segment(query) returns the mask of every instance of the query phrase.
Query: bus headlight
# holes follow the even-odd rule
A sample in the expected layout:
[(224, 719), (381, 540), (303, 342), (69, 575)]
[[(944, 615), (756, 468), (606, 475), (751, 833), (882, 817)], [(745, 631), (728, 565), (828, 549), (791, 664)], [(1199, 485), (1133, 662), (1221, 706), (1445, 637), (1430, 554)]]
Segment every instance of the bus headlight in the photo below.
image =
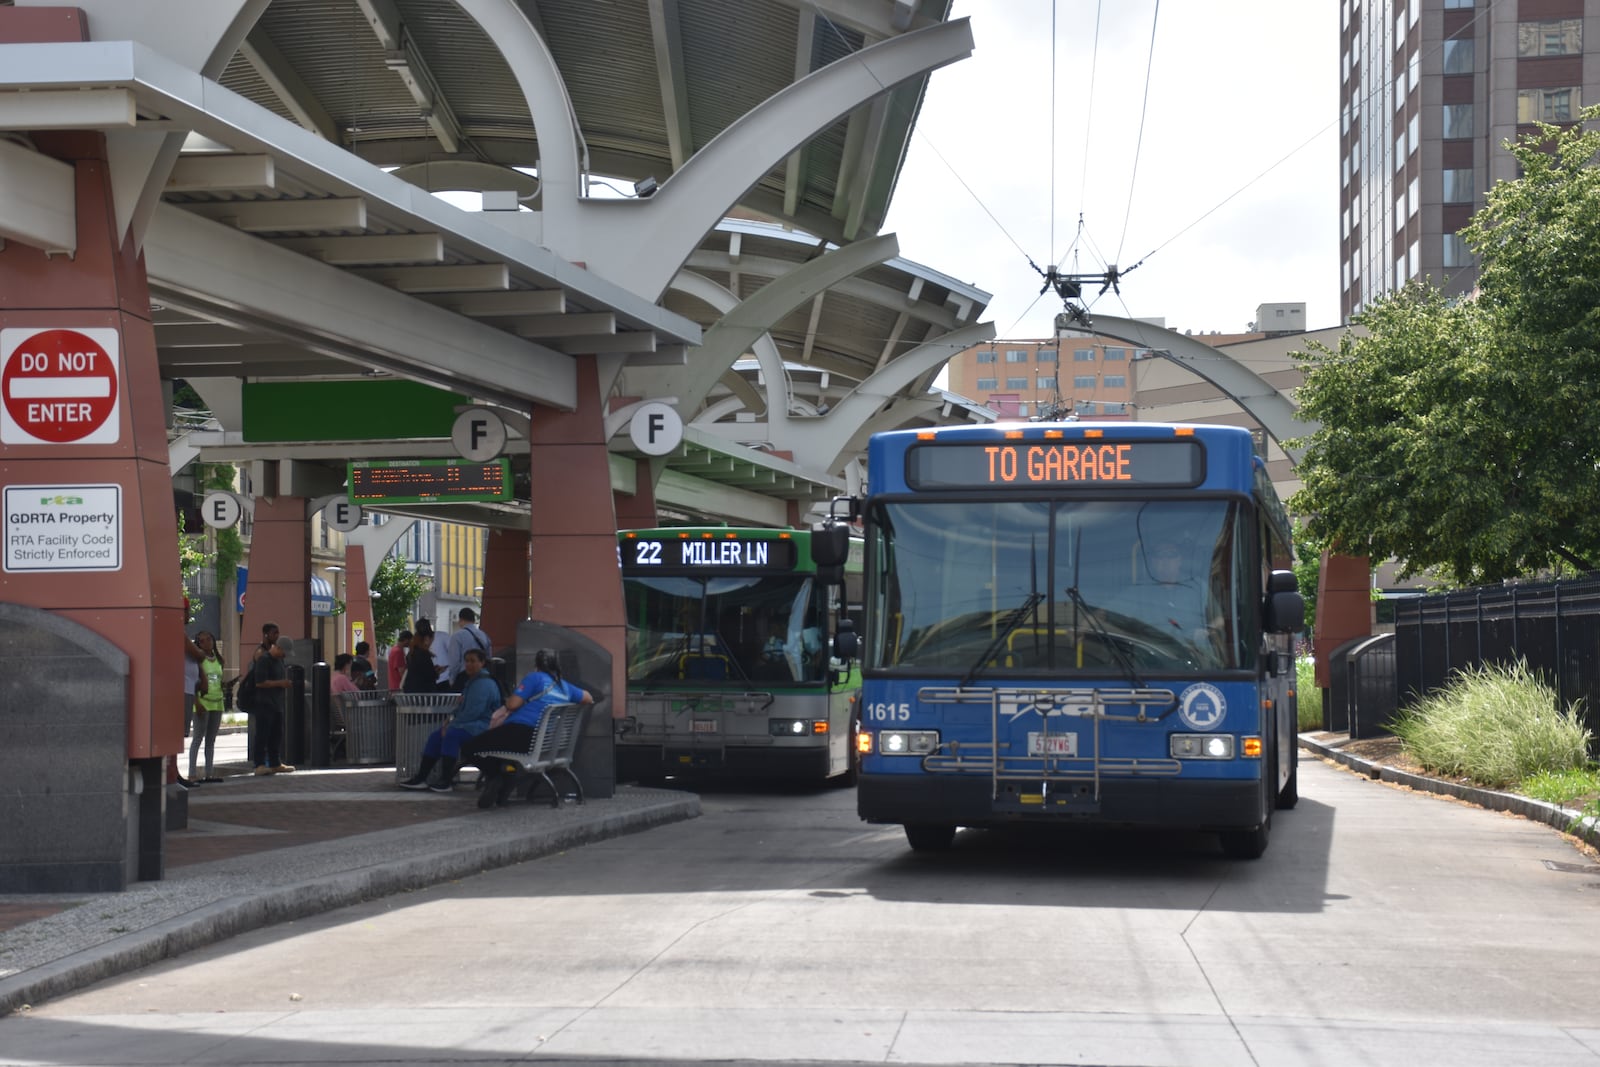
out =
[(881, 731), (878, 735), (878, 752), (883, 755), (898, 755), (925, 756), (935, 752), (939, 744), (939, 736), (937, 731)]
[(1201, 759), (1218, 760), (1233, 759), (1235, 750), (1234, 737), (1228, 734), (1172, 734), (1169, 739), (1169, 752), (1172, 757), (1178, 759)]
[(783, 719), (769, 719), (769, 732), (772, 736), (789, 737), (810, 736), (816, 734), (827, 734), (829, 725), (825, 720)]

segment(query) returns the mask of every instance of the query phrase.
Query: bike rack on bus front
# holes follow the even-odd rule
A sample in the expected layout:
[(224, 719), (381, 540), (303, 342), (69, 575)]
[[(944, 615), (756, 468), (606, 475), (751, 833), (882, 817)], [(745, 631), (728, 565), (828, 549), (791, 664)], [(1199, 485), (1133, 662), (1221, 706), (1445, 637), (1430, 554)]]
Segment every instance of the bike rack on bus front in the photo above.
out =
[[(1000, 688), (925, 687), (918, 692), (919, 701), (934, 704), (977, 704), (991, 707), (990, 742), (940, 741), (939, 750), (922, 759), (923, 770), (938, 774), (989, 774), (995, 810), (1025, 813), (1044, 811), (1092, 814), (1099, 810), (1102, 773), (1124, 776), (1176, 776), (1182, 767), (1176, 759), (1105, 758), (1101, 754), (1101, 722), (1159, 723), (1177, 702), (1172, 690), (1156, 688), (1121, 689), (1032, 687)], [(1002, 718), (1012, 722), (1026, 714), (1038, 714), (1042, 729), (1029, 732), (1028, 753), (1010, 753), (1011, 742), (1001, 745), (999, 735)], [(1092, 752), (1082, 755), (1076, 750), (1078, 731), (1051, 731), (1051, 719), (1088, 719), (1092, 724)], [(1017, 788), (1037, 784), (1037, 793)]]

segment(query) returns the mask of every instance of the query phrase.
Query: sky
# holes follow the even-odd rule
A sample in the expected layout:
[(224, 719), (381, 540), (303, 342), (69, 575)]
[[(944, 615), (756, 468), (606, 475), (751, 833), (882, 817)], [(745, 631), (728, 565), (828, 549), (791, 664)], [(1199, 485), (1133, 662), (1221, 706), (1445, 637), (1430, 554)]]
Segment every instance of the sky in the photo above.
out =
[(994, 294), (986, 315), (1002, 338), (1048, 337), (1061, 303), (1030, 265), (1058, 264), (1065, 273), (1100, 273), (1112, 262), (1125, 272), (1120, 292), (1092, 300), (1091, 313), (1160, 319), (1177, 332), (1244, 332), (1261, 303), (1305, 302), (1311, 330), (1339, 325), (1338, 160), (1338, 6), (1295, 0), (955, 0), (951, 18), (969, 16), (976, 46), (971, 57), (933, 72), (883, 231), (897, 234), (902, 256)]

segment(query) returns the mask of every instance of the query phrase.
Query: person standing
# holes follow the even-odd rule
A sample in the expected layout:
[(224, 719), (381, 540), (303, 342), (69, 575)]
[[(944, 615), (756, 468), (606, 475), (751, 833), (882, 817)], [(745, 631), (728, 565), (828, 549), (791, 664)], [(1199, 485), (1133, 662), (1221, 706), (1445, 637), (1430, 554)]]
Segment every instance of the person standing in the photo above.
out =
[[(201, 682), (201, 669), (200, 664), (205, 655), (195, 642), (185, 634), (183, 666), (184, 670), (184, 722), (186, 739), (194, 734), (197, 695)], [(189, 778), (177, 774), (176, 781), (187, 790), (198, 784), (194, 779), (192, 766)], [(174, 760), (174, 770), (168, 773), (176, 773)]]
[(396, 643), (387, 652), (387, 672), (388, 690), (393, 691), (400, 691), (406, 669), (407, 659), (413, 638), (412, 630), (401, 630)]
[[(216, 739), (225, 708), (223, 684), (224, 663), (212, 633), (203, 630), (196, 635), (194, 642), (203, 655), (199, 664), (201, 679), (197, 688), (193, 728), (189, 756), (189, 780), (205, 783), (217, 783), (223, 780), (214, 775), (214, 753)], [(203, 743), (205, 776), (196, 779), (197, 759)]]
[(433, 655), (434, 632), (419, 630), (412, 638), (400, 691), (409, 694), (432, 694), (440, 691), (439, 670)]
[(442, 680), (446, 686), (454, 685), (458, 675), (463, 671), (465, 652), (475, 648), (482, 653), (486, 663), (492, 653), (492, 642), (486, 633), (476, 625), (476, 613), (471, 607), (462, 607), (458, 614), (458, 628), (450, 637), (448, 647), (448, 669)]
[(263, 644), (258, 649), (252, 665), (257, 693), (254, 713), (256, 733), (256, 749), (253, 754), (254, 774), (261, 775), (292, 772), (295, 768), (281, 760), (288, 695), (291, 684), (285, 663), (289, 642), (280, 636), (279, 627), (267, 622), (263, 627)]

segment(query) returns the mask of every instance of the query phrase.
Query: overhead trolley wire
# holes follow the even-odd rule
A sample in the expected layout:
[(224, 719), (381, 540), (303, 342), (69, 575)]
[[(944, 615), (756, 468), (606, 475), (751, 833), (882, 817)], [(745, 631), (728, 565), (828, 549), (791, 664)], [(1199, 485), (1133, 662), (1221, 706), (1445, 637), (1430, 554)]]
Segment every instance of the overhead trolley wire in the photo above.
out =
[[(1195, 227), (1328, 132), (1340, 120), (1336, 118), (1316, 130), (1307, 138), (1276, 161), (1182, 228), (1147, 252), (1123, 272), (1130, 271)], [(1386, 79), (1380, 79), (1352, 103), (1358, 109), (1352, 120), (1359, 118), (1359, 112), (1366, 109), (1370, 102), (1386, 88)], [(1474, 13), (1466, 22), (1466, 27), (1474, 27), (1500, 4), (1502, 0), (1488, 0), (1474, 7)], [(1444, 41), (1440, 40), (1431, 49), (1419, 50), (1418, 56), (1433, 56), (1443, 49)], [(1422, 0), (1411, 0), (1413, 4)]]
[(1128, 197), (1124, 220), (1122, 236), (1119, 240), (1118, 255), (1119, 263), (1125, 241), (1133, 200), (1142, 145), (1142, 139), (1148, 108), (1149, 92), (1153, 69), (1153, 60), (1159, 16), (1160, 0), (1156, 0), (1153, 13), (1145, 83), (1141, 108), (1141, 114), (1128, 190)]
[[(1089, 149), (1092, 130), (1092, 123), (1098, 52), (1098, 41), (1100, 29), (1103, 0), (1097, 0), (1094, 32), (1091, 55), (1089, 88), (1085, 113), (1085, 135), (1082, 156), (1083, 163), (1079, 195), (1079, 226), (1081, 231), (1084, 207), (1087, 197), (1087, 178), (1089, 171)], [(1053, 52), (1052, 57), (1052, 75), (1055, 61)]]

